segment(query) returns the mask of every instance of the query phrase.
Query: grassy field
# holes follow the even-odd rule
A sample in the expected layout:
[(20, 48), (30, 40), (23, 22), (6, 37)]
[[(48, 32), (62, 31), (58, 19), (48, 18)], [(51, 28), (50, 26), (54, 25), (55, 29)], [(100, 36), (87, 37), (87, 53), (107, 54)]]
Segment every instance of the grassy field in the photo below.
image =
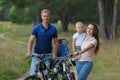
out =
[[(31, 31), (33, 24), (25, 25), (19, 25), (8, 22), (0, 22), (0, 80), (13, 80), (19, 77), (24, 73), (29, 70), (30, 62), (30, 60), (25, 59), (25, 55), (27, 46), (27, 42), (31, 33)], [(119, 80), (120, 76), (120, 66), (119, 68), (120, 62), (120, 40), (118, 40), (117, 44), (113, 45), (114, 44), (103, 44), (101, 41), (100, 46), (100, 51), (98, 55), (94, 57), (94, 67), (90, 75), (89, 76), (88, 80)], [(61, 28), (60, 26), (56, 24), (59, 34), (59, 38), (68, 38), (69, 40), (69, 44), (70, 50), (71, 52), (71, 46), (72, 36), (75, 31), (73, 25), (69, 25), (69, 31), (67, 32), (62, 32)]]

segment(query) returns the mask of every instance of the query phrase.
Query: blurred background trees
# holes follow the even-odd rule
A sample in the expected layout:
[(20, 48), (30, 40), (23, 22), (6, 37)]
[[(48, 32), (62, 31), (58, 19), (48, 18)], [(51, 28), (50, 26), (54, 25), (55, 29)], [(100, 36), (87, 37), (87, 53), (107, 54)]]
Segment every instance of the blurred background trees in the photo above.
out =
[(99, 18), (100, 28), (100, 32), (102, 39), (106, 42), (108, 42), (110, 40), (114, 42), (115, 41), (116, 33), (117, 35), (117, 31), (118, 27), (117, 29), (118, 15), (118, 0), (109, 0), (111, 1), (105, 0), (98, 0), (98, 4), (99, 14)]
[(69, 0), (0, 0), (0, 20), (3, 21), (10, 21), (14, 23), (23, 24), (27, 24), (32, 23), (36, 24), (40, 22), (41, 22), (40, 13), (42, 9), (46, 8), (50, 10), (51, 10), (51, 21), (52, 23), (56, 23), (59, 19), (61, 22), (61, 26), (63, 31), (69, 31), (69, 23), (74, 23), (77, 21), (81, 21), (86, 24), (92, 22), (94, 22), (100, 25), (99, 28), (101, 38), (103, 41), (104, 42), (108, 42), (110, 41), (115, 42), (116, 37), (118, 33), (118, 29), (120, 29), (118, 26), (118, 21), (120, 21), (120, 16), (118, 13), (120, 10), (119, 6), (120, 2), (119, 0), (71, 0), (73, 1)]

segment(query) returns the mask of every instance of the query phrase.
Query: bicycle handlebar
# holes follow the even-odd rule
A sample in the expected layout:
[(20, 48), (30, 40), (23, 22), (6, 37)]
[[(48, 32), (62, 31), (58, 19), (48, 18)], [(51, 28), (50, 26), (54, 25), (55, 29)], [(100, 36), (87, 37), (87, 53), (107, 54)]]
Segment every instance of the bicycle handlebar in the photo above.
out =
[(75, 55), (71, 54), (63, 57), (56, 57), (53, 59), (64, 60), (65, 60), (69, 58), (73, 58), (73, 56)]
[(34, 57), (36, 57), (40, 59), (41, 59), (46, 55), (42, 55), (38, 56), (33, 54), (28, 57), (26, 59)]

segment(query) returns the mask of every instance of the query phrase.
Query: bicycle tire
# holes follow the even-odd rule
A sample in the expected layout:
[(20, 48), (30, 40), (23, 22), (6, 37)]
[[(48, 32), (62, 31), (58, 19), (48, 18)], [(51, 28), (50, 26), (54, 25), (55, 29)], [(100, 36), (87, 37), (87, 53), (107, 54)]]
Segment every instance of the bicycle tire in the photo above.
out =
[(70, 80), (75, 80), (75, 76), (73, 72), (69, 72), (69, 74)]
[(28, 76), (28, 77), (23, 80), (42, 80), (36, 76)]
[(61, 74), (61, 76), (60, 80), (75, 80), (75, 76), (73, 72), (66, 72), (68, 73)]
[(52, 77), (52, 80), (58, 80), (58, 74), (54, 74)]
[(68, 80), (67, 75), (66, 73), (60, 75), (60, 80)]

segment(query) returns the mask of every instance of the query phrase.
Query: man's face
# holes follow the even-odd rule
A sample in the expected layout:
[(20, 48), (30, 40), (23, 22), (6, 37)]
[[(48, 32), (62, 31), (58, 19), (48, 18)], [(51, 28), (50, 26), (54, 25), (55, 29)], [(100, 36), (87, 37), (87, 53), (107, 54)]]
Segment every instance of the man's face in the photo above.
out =
[(42, 13), (41, 17), (43, 22), (45, 23), (49, 23), (50, 15), (48, 12), (43, 12), (45, 13)]

